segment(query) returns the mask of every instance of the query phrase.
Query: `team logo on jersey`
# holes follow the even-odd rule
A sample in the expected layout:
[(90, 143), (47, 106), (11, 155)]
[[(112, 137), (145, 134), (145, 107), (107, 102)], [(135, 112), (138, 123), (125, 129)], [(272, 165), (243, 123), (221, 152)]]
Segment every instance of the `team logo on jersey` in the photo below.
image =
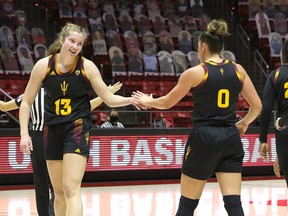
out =
[(76, 70), (75, 73), (77, 77), (81, 72), (79, 71), (81, 70)]
[(49, 74), (51, 75), (55, 75), (57, 74), (53, 71)]
[(66, 96), (66, 94), (68, 87), (69, 83), (68, 85), (65, 80), (64, 80), (62, 84), (60, 82), (61, 89), (64, 96)]
[(90, 137), (89, 132), (85, 133), (86, 146), (87, 145), (88, 145)]
[(76, 153), (81, 153), (81, 150), (79, 148), (74, 151)]
[(223, 68), (222, 68), (220, 68), (220, 71), (223, 76), (224, 70)]

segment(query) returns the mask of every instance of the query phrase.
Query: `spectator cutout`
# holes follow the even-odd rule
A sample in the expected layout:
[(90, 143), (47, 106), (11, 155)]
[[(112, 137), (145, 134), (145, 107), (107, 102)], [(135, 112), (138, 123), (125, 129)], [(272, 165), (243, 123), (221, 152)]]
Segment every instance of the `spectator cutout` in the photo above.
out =
[(146, 4), (147, 6), (148, 15), (149, 19), (153, 19), (156, 16), (161, 16), (160, 10), (158, 5), (156, 1), (154, 0), (147, 0)]
[(190, 33), (191, 35), (196, 31), (198, 30), (196, 21), (195, 20), (192, 16), (188, 15), (184, 17), (183, 22), (184, 29)]
[(179, 76), (186, 70), (188, 69), (188, 64), (186, 56), (182, 51), (178, 50), (174, 50), (172, 53), (172, 58), (175, 69), (176, 75)]
[(203, 4), (202, 0), (190, 0), (191, 12), (191, 13), (194, 18), (198, 18), (202, 16), (201, 15), (203, 14)]
[(109, 47), (116, 46), (120, 48), (122, 51), (123, 49), (122, 43), (120, 35), (117, 31), (113, 30), (108, 30), (106, 33), (107, 40), (108, 46)]
[(137, 20), (137, 24), (138, 32), (139, 36), (142, 36), (147, 32), (151, 30), (149, 22), (149, 18), (148, 20), (147, 16), (143, 15), (139, 15), (136, 19)]
[(282, 49), (283, 45), (283, 43), (282, 38), (280, 34), (276, 32), (272, 32), (269, 36), (269, 41), (271, 57), (280, 57), (280, 53)]
[(32, 56), (29, 49), (24, 45), (19, 45), (17, 48), (17, 53), (18, 57), (22, 72), (23, 75), (28, 74), (30, 74), (33, 68), (34, 64)]
[(17, 28), (15, 34), (16, 32), (16, 37), (18, 44), (18, 46), (26, 46), (31, 52), (32, 50), (32, 41), (31, 36), (29, 30), (25, 27), (21, 26)]
[(190, 67), (193, 67), (199, 64), (200, 64), (200, 58), (198, 52), (194, 51), (190, 51), (187, 55), (187, 56), (189, 63)]
[(169, 76), (175, 78), (175, 73), (173, 64), (172, 57), (170, 53), (166, 51), (159, 51), (157, 55), (158, 57), (160, 69), (162, 80), (164, 76)]
[(134, 75), (139, 76), (143, 76), (143, 69), (142, 54), (141, 50), (138, 48), (130, 48), (128, 51), (128, 70), (129, 68), (128, 74), (129, 76)]
[(34, 51), (35, 59), (36, 63), (39, 59), (46, 57), (48, 55), (48, 51), (46, 46), (42, 44), (36, 44), (34, 47)]
[(256, 24), (258, 33), (258, 37), (261, 38), (268, 38), (269, 35), (271, 31), (270, 29), (270, 25), (268, 17), (264, 12), (261, 11), (257, 13), (255, 17), (256, 20)]
[(123, 36), (124, 36), (125, 43), (126, 49), (126, 50), (135, 49), (139, 49), (139, 44), (137, 34), (133, 31), (126, 31)]
[(44, 31), (40, 28), (39, 27), (35, 27), (31, 29), (31, 34), (33, 45), (40, 44), (46, 45), (46, 39)]
[(8, 48), (2, 47), (0, 50), (0, 54), (3, 64), (6, 75), (6, 78), (10, 78), (21, 79), (21, 73), (20, 69), (18, 65), (18, 62), (15, 56), (12, 51)]
[(1, 47), (5, 48), (9, 48), (10, 50), (15, 51), (15, 45), (14, 41), (13, 34), (10, 28), (6, 26), (2, 26), (0, 29), (0, 33)]
[(226, 50), (222, 50), (220, 53), (221, 58), (225, 60), (228, 60), (236, 62), (236, 58), (233, 52)]
[(191, 51), (192, 51), (192, 49), (191, 34), (187, 31), (180, 31), (178, 35), (178, 44), (179, 48), (178, 49), (184, 53), (185, 54), (186, 54)]
[(128, 13), (129, 12), (123, 11), (119, 17), (120, 27), (122, 31), (122, 33), (125, 33), (127, 31), (134, 31), (134, 27), (132, 19)]
[(157, 51), (156, 39), (154, 34), (152, 32), (148, 31), (148, 33), (147, 31), (143, 37), (142, 36), (144, 50), (144, 54), (151, 55), (155, 55)]
[(127, 74), (124, 61), (124, 56), (122, 51), (119, 47), (113, 46), (109, 49), (109, 55), (112, 68), (112, 77), (114, 78), (118, 76), (127, 76)]
[(176, 15), (170, 15), (168, 19), (169, 30), (171, 34), (172, 37), (178, 37), (178, 34), (181, 30), (182, 32), (182, 23), (180, 18)]
[(159, 35), (161, 31), (166, 31), (166, 27), (165, 20), (162, 16), (155, 16), (152, 20), (153, 24), (154, 34), (158, 36)]
[(159, 37), (160, 49), (164, 51), (166, 51), (170, 53), (174, 50), (174, 46), (173, 41), (171, 37), (171, 34), (170, 33), (166, 31), (162, 31), (161, 33), (160, 31)]
[(107, 50), (106, 41), (105, 41), (103, 33), (99, 30), (95, 30), (92, 34), (92, 38), (93, 50), (94, 55), (106, 55), (108, 54)]
[(274, 23), (274, 31), (278, 33), (283, 37), (287, 34), (287, 23), (285, 15), (282, 13), (280, 12), (275, 14)]
[(248, 0), (249, 16), (249, 20), (255, 20), (255, 17), (257, 13), (261, 10), (261, 7), (260, 0)]

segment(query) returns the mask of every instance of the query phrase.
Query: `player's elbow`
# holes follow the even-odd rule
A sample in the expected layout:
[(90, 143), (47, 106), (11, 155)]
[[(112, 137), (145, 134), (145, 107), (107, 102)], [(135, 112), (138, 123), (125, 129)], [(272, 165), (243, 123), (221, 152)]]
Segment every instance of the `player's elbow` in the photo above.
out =
[(252, 108), (257, 112), (260, 114), (262, 110), (263, 107), (261, 101), (254, 103), (251, 105), (251, 109)]
[(256, 105), (256, 106), (259, 111), (260, 113), (263, 107), (262, 102), (260, 100)]

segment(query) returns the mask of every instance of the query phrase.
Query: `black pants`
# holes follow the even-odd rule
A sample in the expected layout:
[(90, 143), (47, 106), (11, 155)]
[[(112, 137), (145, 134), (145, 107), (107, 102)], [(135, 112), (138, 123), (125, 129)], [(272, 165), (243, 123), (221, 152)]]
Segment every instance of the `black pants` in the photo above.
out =
[(288, 148), (287, 141), (288, 143), (288, 129), (283, 130), (279, 131), (275, 129), (276, 139), (276, 147), (277, 153), (280, 169), (282, 172), (284, 174), (287, 186), (288, 187)]
[[(50, 190), (52, 193), (52, 197), (54, 197), (53, 189), (50, 180), (44, 155), (43, 136), (43, 132), (41, 131), (34, 131), (32, 138), (33, 147), (33, 151), (31, 153), (31, 158), (33, 170), (33, 176), (35, 188), (36, 201), (37, 209), (39, 216), (49, 216), (54, 215), (53, 203), (50, 203), (53, 205), (49, 207), (50, 195)], [(49, 211), (51, 212), (49, 215)]]

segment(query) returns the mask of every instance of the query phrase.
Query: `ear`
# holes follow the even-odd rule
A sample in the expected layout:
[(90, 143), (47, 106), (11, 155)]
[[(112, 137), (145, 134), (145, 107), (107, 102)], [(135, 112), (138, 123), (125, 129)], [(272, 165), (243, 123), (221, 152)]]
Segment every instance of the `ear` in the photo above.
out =
[(201, 42), (199, 46), (202, 51), (202, 52), (206, 50), (206, 44), (202, 42), (202, 44)]

